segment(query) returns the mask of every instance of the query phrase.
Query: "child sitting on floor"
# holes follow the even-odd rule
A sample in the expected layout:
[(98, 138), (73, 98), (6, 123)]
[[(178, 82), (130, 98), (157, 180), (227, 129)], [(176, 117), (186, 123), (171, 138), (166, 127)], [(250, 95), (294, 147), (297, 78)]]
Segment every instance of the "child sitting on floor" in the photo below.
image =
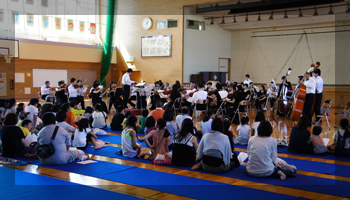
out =
[(122, 123), (123, 123), (125, 118), (124, 113), (124, 106), (120, 105), (115, 109), (117, 109), (117, 113), (113, 116), (111, 124), (110, 123), (111, 130), (115, 130), (119, 131), (123, 130), (123, 128)]
[(22, 121), (21, 126), (22, 131), (25, 137), (27, 137), (30, 133), (32, 129), (32, 122), (30, 120), (26, 119)]
[(258, 134), (258, 133), (257, 129), (260, 123), (260, 122), (265, 120), (265, 117), (264, 112), (260, 111), (259, 110), (256, 114), (255, 121), (252, 125), (251, 130), (251, 136), (257, 136)]
[(78, 127), (75, 132), (74, 137), (73, 144), (77, 149), (84, 150), (88, 147), (89, 143), (93, 143), (95, 149), (98, 149), (104, 146), (104, 143), (101, 141), (97, 141), (97, 137), (95, 133), (89, 128), (89, 122), (86, 118), (82, 118), (79, 122)]
[(314, 155), (315, 154), (325, 154), (327, 152), (327, 148), (324, 143), (323, 140), (322, 136), (320, 135), (322, 131), (322, 128), (319, 126), (314, 126), (313, 129), (312, 135), (309, 140), (309, 144), (310, 142), (313, 146)]
[(146, 136), (150, 131), (151, 131), (155, 129), (155, 120), (153, 116), (150, 116), (146, 118), (145, 123), (145, 127), (144, 132)]
[(123, 128), (124, 130), (127, 126), (126, 124), (127, 118), (131, 115), (133, 114), (129, 111), (128, 110), (125, 114), (125, 117), (123, 121)]
[(137, 123), (137, 119), (136, 116), (131, 115), (127, 118), (126, 123), (127, 127), (123, 130), (122, 135), (122, 153), (124, 157), (134, 158), (135, 157), (141, 152), (142, 144), (138, 144), (137, 142), (137, 138), (135, 128)]
[(67, 123), (68, 122), (65, 122), (66, 117), (66, 113), (63, 111), (58, 111), (56, 114), (56, 125), (60, 127), (61, 127), (67, 131), (71, 139), (72, 137), (73, 136), (75, 132), (75, 128)]
[(142, 116), (139, 120), (139, 124), (140, 126), (139, 131), (140, 133), (144, 133), (145, 129), (145, 122), (149, 113), (150, 112), (146, 109), (143, 109), (142, 112)]
[(329, 147), (330, 148), (330, 152), (333, 152), (333, 150), (335, 154), (345, 156), (349, 156), (350, 154), (350, 133), (347, 127), (349, 126), (349, 121), (346, 119), (342, 119), (340, 122), (340, 124), (341, 130), (338, 130), (333, 136), (334, 140), (334, 144)]
[(206, 112), (205, 117), (204, 115), (203, 121), (201, 127), (202, 125), (202, 135), (206, 134), (207, 133), (211, 132), (211, 126), (213, 118), (215, 115), (214, 111), (212, 109), (208, 109)]
[(19, 118), (18, 116), (19, 120), (16, 125), (17, 126), (21, 128), (23, 126), (21, 125), (24, 120), (27, 119), (28, 119), (28, 113), (27, 113), (23, 111), (24, 112), (20, 112), (19, 114)]
[(103, 111), (103, 109), (102, 105), (98, 103), (98, 104), (95, 105), (95, 110), (92, 115), (93, 120), (92, 125), (93, 128), (100, 128), (102, 129), (107, 126), (106, 123), (106, 119), (108, 118), (107, 114)]
[(248, 144), (250, 128), (250, 126), (246, 124), (248, 124), (249, 120), (248, 116), (243, 116), (241, 119), (241, 125), (240, 125), (237, 127), (238, 137), (235, 139), (234, 144), (244, 145)]

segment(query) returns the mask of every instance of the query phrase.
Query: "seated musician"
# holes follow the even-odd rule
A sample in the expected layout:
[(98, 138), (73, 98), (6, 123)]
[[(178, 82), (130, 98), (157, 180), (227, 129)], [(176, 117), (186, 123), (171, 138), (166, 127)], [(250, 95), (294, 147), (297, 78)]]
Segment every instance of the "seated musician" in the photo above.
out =
[[(204, 104), (207, 98), (208, 92), (206, 91), (204, 91), (204, 85), (201, 83), (199, 83), (198, 86), (198, 91), (193, 94), (192, 98), (189, 98), (188, 101), (190, 101), (193, 105), (192, 104), (191, 108), (194, 109), (194, 104), (199, 100), (201, 101), (200, 104)], [(197, 105), (198, 107), (196, 108), (200, 110), (204, 110), (206, 109), (206, 105)]]
[(271, 82), (268, 84), (269, 88), (267, 92), (268, 96), (268, 100), (270, 101), (271, 107), (270, 109), (273, 110), (274, 104), (274, 103), (276, 100), (278, 93), (278, 87), (277, 89), (274, 83), (275, 82)]
[[(227, 114), (232, 118), (239, 105), (240, 102), (246, 99), (246, 94), (243, 90), (242, 86), (240, 85), (237, 86), (237, 91), (236, 91), (233, 99), (231, 100), (227, 100), (227, 102), (228, 106), (232, 105), (233, 106), (228, 109), (227, 110), (228, 113)], [(240, 108), (240, 111), (243, 111), (244, 108)]]
[(77, 99), (78, 103), (82, 104), (81, 105), (81, 107), (84, 111), (85, 109), (84, 95), (87, 90), (88, 87), (85, 85), (83, 85), (82, 80), (77, 80), (77, 87), (81, 89), (77, 92)]
[[(222, 85), (219, 83), (217, 83), (216, 86), (216, 91), (215, 89), (214, 94), (210, 94), (212, 95), (208, 96), (209, 100), (209, 108), (214, 109), (218, 109), (220, 105), (221, 104), (217, 103), (217, 102), (221, 102), (221, 96), (219, 95), (219, 91), (222, 90)], [(216, 104), (215, 102), (216, 101)]]
[(132, 82), (130, 89), (130, 98), (129, 98), (127, 103), (129, 103), (132, 108), (135, 109), (136, 105), (131, 101), (136, 101), (137, 94), (136, 90), (137, 92), (138, 88), (134, 86), (137, 84), (133, 83)]
[[(174, 104), (176, 99), (180, 97), (181, 97), (181, 95), (179, 91), (178, 85), (174, 84), (172, 87), (171, 91), (166, 95), (166, 97), (168, 104), (162, 109), (166, 110), (168, 108), (172, 108)], [(178, 106), (177, 104), (176, 106)]]
[(157, 109), (156, 108), (156, 103), (159, 101), (160, 97), (157, 91), (163, 88), (161, 86), (161, 81), (157, 81), (153, 84), (155, 85), (153, 89), (153, 93), (154, 92), (152, 96), (151, 97), (151, 105), (152, 105), (150, 109), (151, 110)]
[(206, 89), (204, 90), (208, 92), (211, 90), (212, 90), (212, 84), (213, 83), (209, 82), (208, 81)]
[(41, 86), (41, 99), (44, 100), (45, 100), (45, 98), (49, 95), (53, 94), (55, 92), (52, 92), (52, 88), (50, 86), (50, 81), (45, 81), (45, 85)]
[(123, 102), (119, 95), (115, 94), (117, 93), (116, 89), (117, 91), (117, 86), (116, 82), (112, 81), (110, 83), (110, 87), (108, 88), (107, 93), (110, 99), (109, 102), (108, 112), (109, 110), (109, 113), (113, 105), (115, 109), (117, 112), (117, 108), (119, 104), (120, 106)]
[(165, 82), (164, 85), (165, 90), (169, 90), (172, 89), (172, 85), (171, 87), (168, 82)]
[(246, 95), (245, 100), (250, 100), (252, 96), (253, 97), (255, 95), (251, 95), (251, 90), (249, 88), (248, 84), (243, 84), (243, 88), (244, 92)]
[(107, 92), (103, 90), (105, 88), (100, 88), (100, 86), (98, 82), (94, 82), (94, 84), (91, 91), (92, 101), (93, 106), (95, 106), (97, 104), (101, 104), (103, 111), (107, 113), (108, 114), (109, 112), (107, 111), (107, 107), (104, 101), (103, 101), (101, 96), (102, 96)]
[(59, 81), (58, 83), (58, 87), (56, 89), (56, 104), (60, 104), (67, 103), (68, 99), (67, 94), (66, 96), (67, 90), (67, 88), (65, 86), (64, 81)]
[(267, 100), (266, 93), (267, 95), (267, 92), (263, 84), (262, 86), (261, 84), (260, 91), (258, 94), (259, 96), (256, 100), (256, 108), (257, 110), (261, 110), (262, 106), (261, 108), (261, 104), (265, 104)]

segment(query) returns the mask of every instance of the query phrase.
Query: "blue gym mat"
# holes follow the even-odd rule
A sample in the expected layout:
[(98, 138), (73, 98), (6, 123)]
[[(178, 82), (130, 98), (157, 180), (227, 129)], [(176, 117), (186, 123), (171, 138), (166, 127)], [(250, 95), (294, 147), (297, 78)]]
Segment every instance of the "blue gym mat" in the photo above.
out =
[[(124, 165), (99, 161), (96, 164), (106, 166), (110, 171), (103, 174), (95, 174), (92, 169), (86, 167), (91, 164), (83, 165), (75, 163), (67, 164), (65, 168), (61, 166), (44, 166), (50, 168), (59, 169), (95, 177), (104, 179), (142, 187), (174, 194), (199, 199), (225, 199), (230, 198), (233, 196), (248, 199), (255, 199), (264, 196), (264, 198), (273, 199), (290, 199), (294, 197), (292, 196), (258, 190), (216, 182), (189, 177), (168, 173), (161, 172), (145, 169), (136, 168), (124, 169)], [(98, 169), (105, 171), (103, 167)], [(45, 165), (37, 164), (41, 167)], [(113, 171), (110, 169), (116, 169)]]
[[(110, 126), (105, 127), (107, 128), (103, 128), (104, 131), (112, 133), (117, 133), (121, 134), (122, 132), (123, 131), (119, 131), (111, 130)], [(143, 133), (137, 133), (137, 136), (145, 136), (145, 134)]]
[(62, 180), (44, 176), (21, 171), (3, 167), (0, 167), (0, 183), (1, 187), (0, 194), (0, 199), (12, 200), (23, 199), (29, 200), (48, 199), (52, 200), (73, 199), (129, 199), (131, 200), (140, 198), (105, 190), (82, 185), (77, 184)]

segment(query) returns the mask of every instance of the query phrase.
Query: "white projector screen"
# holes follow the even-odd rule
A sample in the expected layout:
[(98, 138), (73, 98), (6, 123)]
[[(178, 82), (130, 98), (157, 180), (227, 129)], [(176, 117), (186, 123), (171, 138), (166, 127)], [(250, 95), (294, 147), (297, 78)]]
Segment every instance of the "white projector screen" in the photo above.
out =
[(50, 86), (53, 87), (57, 87), (58, 81), (64, 80), (66, 84), (67, 82), (67, 70), (62, 70), (44, 69), (33, 69), (33, 87), (40, 87), (44, 85), (45, 83), (45, 81), (50, 81)]

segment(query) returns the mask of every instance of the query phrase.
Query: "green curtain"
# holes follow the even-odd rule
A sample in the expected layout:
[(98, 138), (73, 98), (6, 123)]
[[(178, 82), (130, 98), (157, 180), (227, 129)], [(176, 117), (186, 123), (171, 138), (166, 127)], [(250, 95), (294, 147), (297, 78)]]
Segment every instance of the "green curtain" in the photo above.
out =
[(106, 28), (106, 34), (105, 41), (103, 49), (103, 53), (101, 67), (100, 74), (100, 78), (99, 82), (106, 88), (106, 81), (105, 77), (106, 77), (108, 73), (110, 68), (113, 51), (113, 40), (115, 19), (116, 5), (115, 7), (116, 3), (117, 0), (109, 0), (108, 3), (107, 23)]

